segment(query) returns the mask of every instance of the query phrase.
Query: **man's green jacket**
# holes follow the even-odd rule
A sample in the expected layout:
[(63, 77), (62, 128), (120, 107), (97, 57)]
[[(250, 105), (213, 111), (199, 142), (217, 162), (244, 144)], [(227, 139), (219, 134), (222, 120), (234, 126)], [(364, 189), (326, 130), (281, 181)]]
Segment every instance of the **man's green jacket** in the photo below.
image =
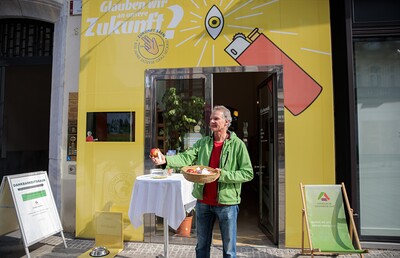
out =
[[(243, 141), (233, 132), (230, 132), (230, 137), (224, 141), (223, 147), (220, 158), (220, 165), (221, 173), (218, 182), (218, 203), (226, 205), (230, 205), (239, 204), (241, 200), (241, 187), (242, 183), (253, 179), (253, 170), (248, 151)], [(201, 165), (208, 166), (213, 148), (213, 136), (206, 136), (195, 143), (193, 147), (184, 152), (174, 156), (166, 156), (167, 168), (174, 168), (178, 169), (184, 166), (193, 165)], [(204, 184), (195, 182), (192, 194), (195, 198), (202, 200), (203, 198), (203, 194)]]

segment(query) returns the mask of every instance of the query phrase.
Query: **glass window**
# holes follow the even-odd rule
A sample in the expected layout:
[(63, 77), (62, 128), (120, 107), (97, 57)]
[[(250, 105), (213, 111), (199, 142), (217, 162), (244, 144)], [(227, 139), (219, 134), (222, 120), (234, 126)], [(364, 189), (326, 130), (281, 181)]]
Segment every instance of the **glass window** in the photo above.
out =
[(87, 112), (86, 139), (87, 142), (100, 141), (118, 141), (135, 142), (135, 112)]
[(354, 45), (355, 63), (355, 75), (358, 134), (358, 159), (360, 216), (361, 236), (400, 236), (400, 193), (399, 189), (400, 183), (400, 38), (372, 38), (355, 41)]

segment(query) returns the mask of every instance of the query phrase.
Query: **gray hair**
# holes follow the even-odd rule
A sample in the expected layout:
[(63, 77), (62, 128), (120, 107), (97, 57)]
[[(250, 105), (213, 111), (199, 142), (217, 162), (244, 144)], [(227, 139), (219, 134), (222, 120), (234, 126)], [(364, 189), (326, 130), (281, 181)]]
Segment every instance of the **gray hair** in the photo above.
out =
[(214, 105), (213, 112), (216, 111), (221, 111), (223, 114), (226, 120), (228, 120), (228, 128), (231, 125), (232, 119), (231, 113), (229, 109), (224, 106), (220, 105), (216, 106), (215, 107)]

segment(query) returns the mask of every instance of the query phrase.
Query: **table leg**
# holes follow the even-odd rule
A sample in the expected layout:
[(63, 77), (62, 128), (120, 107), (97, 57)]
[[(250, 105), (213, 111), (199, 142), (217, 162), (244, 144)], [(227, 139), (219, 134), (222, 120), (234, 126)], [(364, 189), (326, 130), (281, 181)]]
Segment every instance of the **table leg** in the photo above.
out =
[(164, 226), (163, 224), (164, 244), (164, 255), (165, 256), (161, 255), (156, 256), (156, 258), (169, 258), (168, 250), (169, 244), (169, 232), (168, 221), (165, 217), (164, 219), (163, 222)]
[(164, 258), (168, 258), (169, 256), (168, 252), (169, 242), (169, 232), (168, 221), (165, 217), (163, 222), (164, 224)]
[(163, 224), (164, 244), (164, 255), (165, 256), (161, 255), (156, 256), (156, 258), (169, 258), (168, 250), (169, 244), (169, 232), (168, 221), (165, 217), (164, 219), (163, 222), (164, 226)]

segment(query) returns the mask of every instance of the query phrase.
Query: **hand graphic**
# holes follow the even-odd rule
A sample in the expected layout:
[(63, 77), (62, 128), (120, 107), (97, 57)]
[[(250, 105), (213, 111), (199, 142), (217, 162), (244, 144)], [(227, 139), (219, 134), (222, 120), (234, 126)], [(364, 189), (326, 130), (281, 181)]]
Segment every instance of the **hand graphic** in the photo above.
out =
[(158, 45), (155, 38), (150, 39), (146, 34), (142, 39), (143, 39), (144, 43), (144, 48), (151, 54), (156, 55), (159, 51)]

